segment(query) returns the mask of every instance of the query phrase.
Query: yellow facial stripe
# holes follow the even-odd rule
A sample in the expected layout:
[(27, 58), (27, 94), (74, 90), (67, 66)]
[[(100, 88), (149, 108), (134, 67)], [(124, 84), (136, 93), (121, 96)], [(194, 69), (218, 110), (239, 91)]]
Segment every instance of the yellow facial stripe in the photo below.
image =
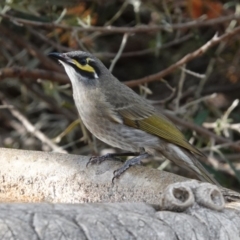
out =
[[(82, 65), (77, 61), (74, 59), (72, 59), (72, 62), (80, 69), (87, 72), (94, 73), (95, 73), (95, 72), (94, 68), (87, 64), (86, 65)], [(85, 59), (87, 60), (88, 63), (90, 59), (89, 58)]]

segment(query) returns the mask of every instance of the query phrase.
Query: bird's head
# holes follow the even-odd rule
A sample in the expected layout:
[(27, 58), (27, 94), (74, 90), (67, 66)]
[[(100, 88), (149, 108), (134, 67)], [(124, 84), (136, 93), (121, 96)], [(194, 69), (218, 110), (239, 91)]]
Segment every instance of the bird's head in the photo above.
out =
[[(48, 55), (53, 58), (58, 60), (63, 66), (73, 85), (73, 87), (80, 84), (80, 82), (86, 85), (96, 85), (103, 76), (110, 73), (102, 63), (102, 62), (89, 53), (81, 51), (72, 51), (74, 52), (62, 53), (57, 53), (53, 52)], [(104, 79), (106, 78), (105, 76)]]

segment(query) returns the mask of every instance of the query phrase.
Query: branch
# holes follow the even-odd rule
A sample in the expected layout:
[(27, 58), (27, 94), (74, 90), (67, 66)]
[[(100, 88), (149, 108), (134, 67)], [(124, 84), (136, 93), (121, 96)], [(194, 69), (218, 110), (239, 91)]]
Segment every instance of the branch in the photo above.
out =
[[(141, 166), (132, 167), (119, 178), (115, 182), (113, 187), (111, 180), (113, 176), (113, 171), (120, 167), (121, 163), (114, 161), (106, 161), (98, 165), (92, 165), (85, 167), (90, 157), (86, 157), (75, 155), (21, 150), (0, 148), (0, 164), (1, 168), (0, 189), (0, 197), (1, 201), (21, 202), (34, 202), (45, 201), (55, 203), (72, 203), (95, 202), (146, 202), (150, 204), (158, 205), (164, 189), (173, 183), (186, 181), (186, 178), (170, 173)], [(227, 189), (221, 189), (226, 199), (240, 199), (240, 194)]]
[(0, 69), (0, 80), (2, 80), (5, 78), (9, 77), (13, 77), (39, 79), (39, 78), (49, 80), (63, 84), (70, 83), (69, 79), (66, 74), (63, 74), (51, 71), (46, 70), (34, 69), (30, 69), (19, 67), (13, 67), (11, 68), (4, 68)]
[[(16, 67), (12, 67), (14, 68), (6, 68), (0, 69), (0, 80), (3, 80), (4, 78), (11, 77), (23, 77), (37, 79), (39, 78), (46, 79), (64, 84), (69, 82), (68, 77), (64, 74), (60, 74), (55, 72), (37, 69), (32, 70), (24, 68)], [(188, 128), (194, 130), (202, 135), (215, 139), (217, 143), (229, 143), (230, 148), (231, 148), (237, 151), (240, 151), (240, 145), (237, 143), (232, 142), (224, 137), (218, 136), (212, 132), (202, 127), (189, 122), (183, 121), (179, 118), (165, 112), (164, 114), (171, 120), (177, 124)], [(74, 114), (70, 113), (65, 114), (62, 109), (60, 112), (67, 116), (70, 120), (74, 120), (75, 119)], [(58, 108), (56, 105), (54, 108), (56, 111)], [(46, 100), (46, 96), (44, 100), (45, 102)], [(54, 103), (55, 102), (50, 103), (53, 105)]]
[(128, 34), (124, 34), (120, 47), (116, 55), (112, 61), (110, 67), (109, 66), (109, 71), (112, 72), (115, 65), (121, 56), (122, 53), (126, 45), (128, 37)]
[(14, 32), (8, 29), (2, 25), (0, 23), (0, 34), (6, 35), (9, 39), (11, 39), (14, 43), (22, 48), (25, 48), (28, 52), (31, 55), (35, 58), (37, 58), (42, 65), (46, 67), (45, 68), (59, 72), (64, 72), (64, 71), (58, 64), (51, 60), (37, 48), (33, 45), (28, 42), (20, 35), (15, 34)]
[[(127, 86), (132, 87), (151, 82), (160, 79), (165, 76), (182, 66), (193, 59), (202, 55), (209, 49), (220, 42), (229, 38), (235, 35), (239, 32), (240, 32), (240, 27), (238, 27), (233, 30), (233, 31), (226, 33), (219, 37), (215, 35), (212, 39), (195, 51), (186, 55), (184, 57), (174, 64), (160, 72), (140, 79), (127, 81), (125, 83)], [(57, 81), (61, 81), (65, 84), (68, 79), (65, 75), (60, 76), (60, 74), (56, 75), (56, 73), (44, 72), (41, 70), (43, 72), (39, 72), (39, 74), (46, 74), (51, 79)], [(16, 74), (17, 71), (12, 73), (11, 74), (12, 70), (8, 69), (5, 72), (6, 75)], [(29, 71), (33, 72), (31, 74), (35, 73), (31, 70), (25, 70), (25, 74), (29, 74), (30, 75)], [(43, 78), (45, 78), (44, 75)], [(60, 80), (57, 79), (59, 78)]]
[[(19, 122), (24, 126), (26, 130), (42, 142), (42, 143), (47, 145), (51, 149), (56, 152), (67, 153), (67, 151), (63, 149), (59, 146), (57, 145), (42, 132), (35, 127), (29, 120), (12, 105), (8, 100), (4, 98), (4, 97), (0, 92), (0, 101), (1, 99), (4, 105), (3, 106), (3, 107), (6, 106), (14, 117), (18, 119)], [(7, 107), (10, 106), (12, 107)]]
[(194, 239), (216, 239), (239, 239), (240, 235), (239, 227), (240, 223), (240, 206), (239, 202), (224, 205), (223, 199), (219, 190), (212, 185), (208, 184), (200, 184), (191, 181), (171, 185), (165, 189), (161, 200), (162, 208), (155, 207), (145, 203), (129, 203), (73, 204), (52, 204), (48, 203), (28, 204), (12, 204), (0, 203), (0, 235), (1, 239), (16, 239), (12, 236), (18, 236), (18, 239), (42, 239), (46, 240), (59, 239), (132, 239)]
[(180, 125), (189, 129), (193, 130), (202, 135), (215, 139), (217, 143), (227, 143), (229, 148), (231, 148), (239, 152), (240, 152), (240, 144), (232, 141), (226, 138), (219, 136), (205, 128), (197, 125), (193, 123), (186, 121), (182, 120), (179, 118), (173, 115), (166, 112), (164, 112), (164, 116), (165, 115), (173, 122), (178, 125)]
[(137, 86), (146, 83), (152, 82), (160, 79), (177, 69), (185, 64), (190, 61), (196, 58), (197, 57), (201, 56), (208, 50), (220, 42), (230, 38), (240, 32), (240, 27), (236, 27), (233, 31), (226, 33), (219, 37), (216, 34), (213, 38), (198, 49), (193, 52), (188, 54), (181, 59), (180, 60), (169, 67), (155, 74), (153, 74), (143, 78), (135, 80), (126, 81), (125, 84), (131, 87)]
[(116, 202), (129, 201), (133, 202), (140, 201), (156, 204), (159, 200), (161, 193), (169, 184), (186, 180), (186, 178), (173, 174), (144, 167), (133, 167), (123, 174), (120, 179), (115, 181), (115, 185), (113, 187), (111, 180), (113, 176), (113, 171), (120, 167), (121, 162), (113, 161), (106, 161), (99, 165), (92, 165), (85, 167), (90, 157), (85, 157), (77, 155), (31, 151), (0, 148), (0, 162), (1, 170), (0, 187), (0, 197), (1, 201), (28, 202), (37, 202), (42, 201), (66, 203), (99, 202)]
[(208, 26), (212, 26), (236, 19), (236, 20), (240, 19), (240, 15), (233, 15), (207, 20), (201, 20), (203, 19), (195, 20), (190, 22), (174, 24), (165, 26), (163, 25), (155, 26), (145, 25), (130, 27), (116, 27), (112, 26), (100, 27), (90, 26), (92, 27), (84, 27), (86, 28), (75, 26), (69, 26), (61, 24), (40, 22), (28, 20), (16, 17), (1, 13), (0, 16), (13, 22), (14, 23), (22, 24), (37, 27), (41, 27), (45, 28), (50, 29), (60, 28), (66, 30), (75, 30), (79, 32), (87, 32), (122, 33), (140, 33), (153, 32), (157, 32), (161, 30), (171, 30), (184, 29), (200, 27)]
[[(175, 39), (162, 45), (152, 48), (142, 49), (144, 50), (124, 52), (121, 55), (121, 59), (127, 57), (132, 57), (141, 56), (149, 54), (156, 52), (156, 50), (161, 50), (166, 49), (171, 47), (182, 43), (188, 40), (193, 37), (193, 34), (189, 33), (191, 34), (184, 35), (183, 37)], [(115, 57), (117, 53), (104, 52), (100, 52), (98, 53), (94, 53), (95, 56), (99, 58), (113, 58)]]

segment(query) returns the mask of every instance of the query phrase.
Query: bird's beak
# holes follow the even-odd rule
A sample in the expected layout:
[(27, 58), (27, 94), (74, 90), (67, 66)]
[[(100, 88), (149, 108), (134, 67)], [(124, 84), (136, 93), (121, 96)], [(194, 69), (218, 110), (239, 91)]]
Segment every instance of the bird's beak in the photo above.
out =
[(65, 63), (71, 64), (73, 63), (72, 59), (67, 56), (66, 55), (66, 54), (54, 52), (50, 53), (49, 52), (48, 56), (53, 57), (51, 58), (56, 59)]

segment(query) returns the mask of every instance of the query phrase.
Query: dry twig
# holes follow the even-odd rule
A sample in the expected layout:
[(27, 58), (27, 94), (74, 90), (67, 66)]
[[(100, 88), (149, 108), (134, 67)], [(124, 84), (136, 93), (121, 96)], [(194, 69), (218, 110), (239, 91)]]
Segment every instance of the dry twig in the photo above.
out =
[(0, 80), (2, 80), (5, 78), (12, 77), (16, 77), (20, 78), (25, 77), (23, 78), (42, 79), (49, 80), (63, 84), (69, 83), (69, 80), (66, 74), (63, 74), (52, 71), (37, 69), (30, 69), (19, 67), (14, 67), (10, 68), (4, 68), (0, 69)]
[(29, 132), (39, 139), (41, 142), (47, 145), (56, 152), (64, 153), (68, 153), (67, 152), (57, 145), (53, 143), (53, 141), (40, 131), (35, 128), (24, 115), (19, 112), (12, 104), (1, 95), (1, 99), (4, 104), (4, 106), (10, 106), (12, 107), (8, 108), (12, 115), (18, 119), (27, 130)]
[(13, 44), (16, 44), (26, 49), (29, 53), (31, 55), (34, 57), (38, 58), (40, 62), (45, 68), (59, 72), (64, 72), (62, 68), (50, 59), (44, 54), (36, 48), (36, 47), (25, 40), (20, 35), (16, 35), (13, 31), (11, 31), (3, 26), (4, 25), (0, 25), (0, 33), (5, 35), (15, 43)]
[(80, 32), (93, 32), (116, 33), (136, 33), (153, 32), (157, 32), (161, 30), (171, 30), (192, 28), (208, 26), (212, 26), (236, 19), (236, 20), (240, 19), (240, 15), (232, 15), (203, 21), (202, 19), (192, 21), (184, 23), (181, 23), (164, 26), (165, 25), (160, 25), (154, 26), (144, 25), (132, 27), (116, 27), (112, 26), (102, 27), (93, 27), (95, 26), (87, 27), (69, 26), (61, 24), (49, 23), (34, 21), (24, 19), (11, 16), (7, 14), (2, 14), (1, 12), (0, 16), (11, 21), (15, 23), (32, 26), (39, 27), (41, 27), (49, 29), (53, 29), (60, 28), (66, 30), (76, 30)]
[(127, 42), (128, 36), (128, 34), (124, 34), (119, 50), (112, 62), (109, 68), (109, 70), (111, 73), (116, 63), (121, 56), (122, 53), (124, 49)]
[(158, 80), (174, 71), (188, 62), (202, 55), (208, 50), (212, 47), (221, 42), (228, 39), (233, 36), (239, 33), (240, 31), (240, 27), (236, 27), (233, 31), (226, 33), (219, 37), (216, 34), (213, 38), (198, 49), (193, 52), (188, 54), (181, 59), (177, 62), (165, 69), (159, 72), (140, 79), (132, 80), (126, 82), (124, 83), (130, 87), (132, 87), (137, 86), (141, 84), (152, 82)]
[(203, 127), (196, 125), (190, 122), (185, 121), (173, 115), (166, 112), (163, 113), (171, 120), (175, 123), (182, 126), (195, 131), (200, 134), (214, 139), (219, 143), (227, 143), (230, 148), (240, 152), (240, 143), (234, 142), (233, 142), (230, 140), (223, 137), (219, 136)]

